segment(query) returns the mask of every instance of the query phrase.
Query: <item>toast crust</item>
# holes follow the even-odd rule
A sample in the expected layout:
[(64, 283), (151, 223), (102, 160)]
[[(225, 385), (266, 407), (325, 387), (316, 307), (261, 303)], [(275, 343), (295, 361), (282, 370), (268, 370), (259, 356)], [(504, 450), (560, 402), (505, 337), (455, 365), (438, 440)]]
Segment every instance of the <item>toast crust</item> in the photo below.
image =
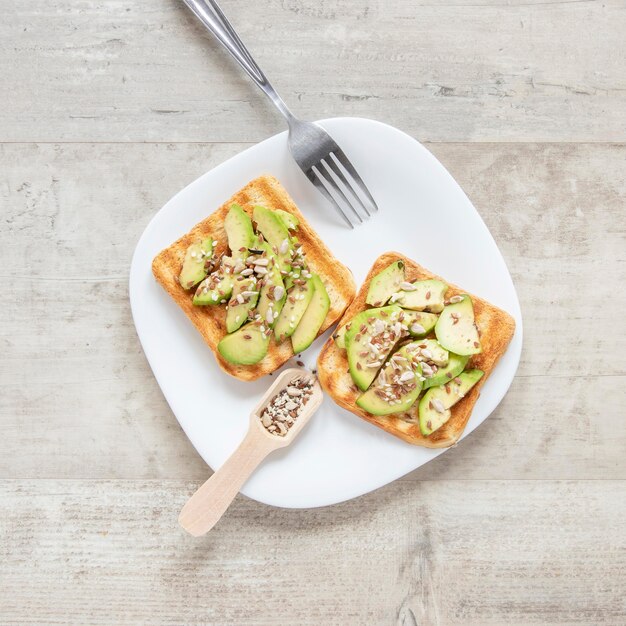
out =
[[(421, 434), (418, 422), (418, 402), (414, 404), (409, 411), (403, 412), (404, 420), (397, 414), (385, 416), (375, 416), (358, 407), (355, 402), (360, 393), (355, 386), (349, 373), (346, 352), (336, 346), (332, 337), (326, 342), (318, 358), (318, 377), (323, 388), (339, 406), (357, 415), (388, 432), (414, 445), (435, 448), (449, 447), (458, 441), (464, 430), (480, 392), (482, 386), (505, 351), (513, 336), (516, 322), (509, 314), (480, 298), (470, 294), (472, 298), (476, 322), (481, 335), (482, 352), (471, 357), (466, 368), (478, 368), (484, 371), (484, 375), (465, 397), (451, 408), (451, 419), (427, 437)], [(427, 279), (439, 279), (449, 285), (446, 297), (469, 293), (430, 272), (398, 252), (387, 252), (376, 259), (357, 295), (344, 314), (338, 326), (348, 323), (357, 313), (368, 308), (365, 301), (371, 279), (383, 269), (396, 260), (402, 260), (405, 264), (406, 280), (410, 282)]]
[(305, 252), (307, 261), (312, 272), (319, 274), (325, 285), (330, 299), (330, 309), (318, 335), (322, 334), (340, 318), (354, 297), (356, 289), (351, 271), (337, 260), (309, 224), (278, 180), (272, 176), (264, 175), (253, 180), (187, 233), (157, 255), (152, 262), (152, 271), (157, 280), (189, 318), (213, 352), (221, 369), (233, 377), (246, 381), (255, 380), (278, 369), (294, 354), (289, 339), (278, 345), (272, 335), (267, 355), (256, 365), (236, 365), (228, 362), (217, 352), (217, 345), (225, 334), (225, 306), (197, 306), (192, 303), (194, 290), (185, 290), (180, 285), (178, 279), (187, 247), (194, 242), (210, 235), (217, 243), (215, 250), (218, 255), (229, 252), (223, 222), (232, 203), (238, 204), (251, 216), (254, 205), (261, 205), (274, 209), (281, 209), (295, 215), (301, 223), (295, 233)]

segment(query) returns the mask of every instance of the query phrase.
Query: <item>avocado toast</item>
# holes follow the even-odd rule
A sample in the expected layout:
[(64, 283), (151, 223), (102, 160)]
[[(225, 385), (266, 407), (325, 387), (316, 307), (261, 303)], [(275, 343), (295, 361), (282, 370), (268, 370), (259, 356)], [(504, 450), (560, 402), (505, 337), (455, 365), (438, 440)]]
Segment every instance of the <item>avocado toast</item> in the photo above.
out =
[[(460, 438), (484, 383), (505, 351), (514, 333), (515, 323), (510, 315), (487, 302), (460, 289), (396, 252), (386, 252), (375, 261), (360, 290), (340, 321), (334, 336), (327, 341), (318, 357), (318, 376), (323, 388), (337, 404), (392, 434), (412, 444), (435, 448), (451, 446)], [(388, 393), (391, 374), (395, 376), (393, 383), (393, 394)]]
[(262, 176), (253, 180), (189, 232), (157, 255), (151, 264), (154, 276), (190, 319), (214, 353), (220, 367), (229, 374), (242, 380), (254, 380), (276, 370), (295, 354), (305, 349), (314, 339), (337, 321), (354, 297), (355, 287), (350, 271), (337, 260), (310, 226), (280, 183), (272, 176)]

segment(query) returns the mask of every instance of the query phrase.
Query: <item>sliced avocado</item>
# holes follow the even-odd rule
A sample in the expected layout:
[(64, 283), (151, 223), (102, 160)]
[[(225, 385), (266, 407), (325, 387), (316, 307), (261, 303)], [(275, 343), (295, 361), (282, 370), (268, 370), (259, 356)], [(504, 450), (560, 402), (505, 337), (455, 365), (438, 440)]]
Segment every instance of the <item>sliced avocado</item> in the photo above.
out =
[(193, 305), (207, 305), (224, 304), (229, 299), (232, 292), (235, 262), (231, 257), (223, 257), (220, 268), (211, 274), (198, 285), (193, 301)]
[(274, 212), (288, 230), (296, 230), (299, 225), (299, 219), (294, 215), (288, 212), (281, 209), (275, 209)]
[(411, 344), (413, 352), (419, 361), (424, 361), (428, 363), (433, 363), (439, 367), (445, 367), (449, 360), (449, 352), (445, 349), (434, 339), (422, 339)]
[(318, 275), (314, 274), (311, 279), (314, 291), (309, 303), (296, 328), (291, 337), (293, 352), (297, 354), (307, 349), (316, 337), (325, 319), (330, 307), (330, 299), (324, 284)]
[(255, 276), (246, 277), (238, 276), (234, 278), (232, 293), (226, 316), (226, 328), (228, 333), (233, 333), (248, 320), (248, 314), (256, 305), (259, 295), (259, 290)]
[(211, 257), (213, 253), (214, 243), (212, 237), (207, 237), (201, 241), (192, 244), (187, 248), (179, 278), (180, 285), (185, 289), (189, 289), (196, 285), (206, 277), (211, 265)]
[(255, 239), (255, 235), (250, 218), (244, 210), (238, 204), (232, 204), (224, 221), (224, 227), (227, 235), (229, 248), (230, 248), (232, 257), (237, 258), (246, 256)]
[(382, 370), (371, 387), (356, 400), (357, 406), (374, 415), (381, 416), (406, 411), (412, 406), (417, 399), (422, 388), (421, 373), (421, 365), (412, 358), (411, 352), (407, 349), (410, 343), (396, 352)]
[(450, 419), (451, 413), (450, 408), (460, 401), (479, 380), (483, 376), (484, 372), (478, 369), (473, 369), (462, 373), (444, 385), (430, 388), (424, 395), (419, 403), (419, 417), (420, 429), (423, 435), (427, 436), (440, 427)]
[(398, 319), (402, 309), (394, 305), (385, 307), (366, 310), (356, 315), (350, 322), (350, 329), (344, 334), (350, 373), (357, 387), (364, 391), (370, 386), (380, 368), (399, 340), (407, 333)]
[(424, 389), (441, 385), (449, 381), (460, 374), (465, 367), (469, 359), (469, 356), (462, 356), (449, 352), (449, 357), (448, 364), (444, 367), (440, 368), (431, 378), (426, 378), (423, 385)]
[(391, 300), (404, 308), (419, 311), (428, 311), (434, 313), (438, 313), (442, 311), (444, 307), (444, 297), (448, 287), (444, 282), (434, 279), (412, 282), (413, 290), (404, 289), (394, 293)]
[(438, 314), (405, 310), (403, 312), (402, 322), (407, 326), (409, 334), (413, 337), (423, 337), (429, 334), (434, 328), (438, 319)]
[(269, 344), (269, 333), (261, 331), (261, 325), (257, 323), (253, 322), (243, 326), (236, 331), (223, 337), (217, 346), (218, 350), (222, 357), (231, 363), (241, 365), (251, 365), (257, 363), (264, 358), (267, 353)]
[(280, 269), (288, 272), (291, 268), (291, 261), (293, 254), (293, 245), (287, 228), (281, 220), (273, 211), (261, 206), (255, 206), (253, 212), (253, 218), (256, 223), (258, 230), (275, 251), (279, 259)]
[(337, 347), (341, 349), (346, 349), (345, 340), (345, 335), (351, 324), (347, 324), (337, 329), (333, 335), (333, 339)]
[(278, 259), (271, 247), (267, 242), (261, 242), (258, 247), (264, 252), (266, 258), (268, 259), (267, 272), (263, 280), (263, 285), (261, 288), (257, 310), (264, 322), (273, 327), (283, 307), (286, 300), (286, 291), (278, 263)]
[(279, 316), (274, 325), (274, 332), (277, 342), (280, 342), (294, 333), (312, 298), (314, 291), (312, 279), (308, 279), (302, 284), (296, 284), (287, 292), (287, 299)]
[(475, 324), (473, 305), (470, 296), (463, 295), (461, 300), (445, 307), (440, 316), (435, 327), (435, 334), (440, 344), (450, 351), (460, 355), (471, 355), (480, 353), (482, 349), (477, 328)]
[(386, 304), (390, 297), (400, 289), (400, 285), (405, 279), (405, 266), (403, 261), (399, 260), (391, 264), (376, 275), (370, 282), (366, 299), (366, 303), (375, 307), (380, 307)]

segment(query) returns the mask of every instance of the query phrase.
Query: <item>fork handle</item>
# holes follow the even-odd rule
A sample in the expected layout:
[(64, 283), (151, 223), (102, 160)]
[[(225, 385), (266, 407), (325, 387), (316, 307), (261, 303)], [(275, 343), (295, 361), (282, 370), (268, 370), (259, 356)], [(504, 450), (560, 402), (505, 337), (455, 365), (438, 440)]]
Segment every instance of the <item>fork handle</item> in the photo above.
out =
[(225, 49), (232, 55), (242, 68), (267, 96), (286, 119), (289, 125), (296, 119), (287, 106), (270, 83), (261, 69), (255, 61), (222, 11), (216, 0), (183, 0), (208, 31), (212, 33)]

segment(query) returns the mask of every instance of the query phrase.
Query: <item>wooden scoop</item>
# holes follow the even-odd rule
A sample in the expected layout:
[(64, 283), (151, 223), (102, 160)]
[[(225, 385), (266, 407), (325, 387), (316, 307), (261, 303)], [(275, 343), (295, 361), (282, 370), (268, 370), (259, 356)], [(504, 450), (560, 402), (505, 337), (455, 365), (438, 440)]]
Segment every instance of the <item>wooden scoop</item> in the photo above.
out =
[[(181, 526), (193, 536), (201, 536), (210, 530), (219, 520), (250, 475), (270, 452), (289, 445), (299, 433), (321, 404), (323, 397), (322, 390), (315, 376), (303, 369), (290, 368), (280, 374), (250, 415), (250, 422), (247, 434), (239, 446), (223, 465), (199, 488), (183, 507), (178, 519)], [(298, 377), (313, 380), (312, 392), (306, 404), (302, 406), (295, 421), (284, 436), (270, 433), (263, 425), (260, 417), (262, 412), (272, 399)]]

